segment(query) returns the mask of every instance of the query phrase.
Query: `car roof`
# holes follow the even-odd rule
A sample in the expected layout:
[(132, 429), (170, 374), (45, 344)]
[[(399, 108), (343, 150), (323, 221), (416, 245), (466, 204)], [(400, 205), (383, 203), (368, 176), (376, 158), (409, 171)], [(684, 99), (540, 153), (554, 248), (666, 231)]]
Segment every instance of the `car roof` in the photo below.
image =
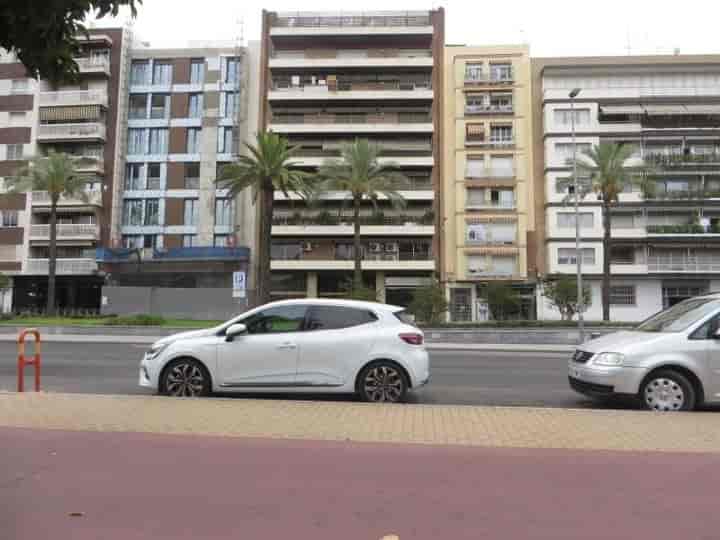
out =
[(295, 305), (299, 304), (306, 305), (320, 305), (352, 307), (361, 309), (380, 310), (394, 312), (405, 310), (403, 307), (375, 302), (341, 299), (306, 298), (298, 299), (282, 300), (269, 303), (265, 306), (290, 305)]

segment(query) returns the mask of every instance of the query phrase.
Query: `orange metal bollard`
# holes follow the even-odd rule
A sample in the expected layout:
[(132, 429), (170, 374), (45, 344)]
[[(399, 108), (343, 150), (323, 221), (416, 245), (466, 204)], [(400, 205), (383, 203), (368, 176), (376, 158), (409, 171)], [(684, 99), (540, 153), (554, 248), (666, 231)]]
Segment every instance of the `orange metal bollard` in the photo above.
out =
[[(40, 389), (41, 355), (41, 340), (39, 330), (30, 328), (21, 332), (18, 338), (18, 392), (24, 392), (24, 369), (26, 365), (33, 365), (35, 374), (35, 391), (39, 393)], [(35, 353), (33, 359), (29, 360), (25, 359), (25, 337), (30, 334), (34, 335), (35, 339)]]

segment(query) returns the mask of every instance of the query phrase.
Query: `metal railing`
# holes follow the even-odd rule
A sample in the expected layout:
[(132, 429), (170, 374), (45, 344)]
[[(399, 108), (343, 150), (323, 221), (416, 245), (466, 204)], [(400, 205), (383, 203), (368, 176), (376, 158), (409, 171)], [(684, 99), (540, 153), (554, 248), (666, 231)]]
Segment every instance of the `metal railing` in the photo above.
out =
[(646, 229), (648, 234), (663, 235), (673, 235), (677, 234), (690, 235), (715, 234), (720, 234), (720, 228), (716, 227), (706, 228), (704, 226), (695, 224), (688, 224), (686, 225), (647, 225)]
[[(95, 239), (99, 238), (99, 229), (97, 225), (93, 224), (59, 224), (56, 226), (57, 238), (76, 237), (80, 236), (85, 237), (91, 237)], [(36, 237), (49, 238), (50, 234), (50, 225), (39, 224), (41, 225), (31, 225), (30, 234), (31, 237)]]
[[(346, 91), (405, 91), (428, 90), (432, 89), (431, 81), (368, 81), (364, 82), (358, 81), (347, 81), (339, 80), (334, 86), (333, 91), (345, 92)], [(326, 85), (312, 84), (308, 84), (292, 85), (290, 82), (278, 81), (273, 82), (273, 91), (277, 91), (281, 92), (288, 91), (330, 91), (330, 86)]]
[(514, 179), (516, 174), (514, 169), (492, 168), (485, 168), (481, 170), (465, 171), (465, 179), (486, 179), (490, 178), (507, 179)]
[(514, 71), (511, 70), (509, 73), (496, 73), (474, 72), (465, 72), (465, 82), (468, 83), (499, 84), (506, 84), (514, 82)]
[[(273, 225), (282, 226), (335, 226), (346, 225), (351, 226), (354, 222), (352, 216), (341, 216), (329, 214), (315, 216), (279, 215), (273, 217)], [(435, 217), (428, 214), (419, 216), (386, 216), (382, 215), (368, 216), (360, 216), (360, 224), (363, 226), (402, 226), (406, 225), (423, 226), (433, 226)]]
[(278, 16), (272, 22), (272, 27), (291, 28), (307, 28), (320, 27), (327, 28), (338, 27), (342, 28), (353, 27), (405, 27), (428, 26), (432, 25), (430, 16), (407, 13), (403, 15), (379, 15), (315, 16)]
[(471, 137), (472, 138), (466, 138), (466, 144), (474, 146), (482, 146), (494, 148), (511, 148), (515, 146), (515, 142), (513, 138), (503, 139), (489, 138), (491, 139), (479, 138), (476, 139)]
[(38, 138), (43, 139), (56, 139), (60, 140), (67, 139), (105, 139), (106, 133), (105, 125), (98, 123), (79, 123), (75, 124), (40, 124), (38, 127)]
[(492, 113), (503, 114), (512, 114), (514, 110), (514, 106), (512, 105), (497, 104), (477, 105), (471, 105), (465, 104), (465, 114), (488, 114)]
[[(61, 196), (58, 202), (59, 205), (67, 204), (78, 205), (98, 205), (102, 204), (102, 194), (100, 190), (92, 190), (86, 192), (87, 201), (80, 197), (71, 197)], [(32, 200), (33, 204), (45, 206), (50, 205), (51, 199), (49, 192), (45, 191), (32, 191)]]
[(280, 49), (273, 52), (270, 58), (284, 60), (301, 59), (369, 59), (392, 58), (432, 58), (432, 50), (428, 49), (355, 49), (348, 51), (335, 49), (315, 50), (284, 50)]
[(72, 91), (42, 92), (39, 96), (39, 102), (40, 106), (63, 106), (86, 105), (92, 105), (99, 104), (107, 106), (108, 102), (108, 94), (103, 91), (94, 90), (90, 91)]
[[(84, 259), (56, 259), (56, 273), (59, 275), (86, 275), (93, 274), (97, 269), (97, 264), (95, 260), (82, 258)], [(44, 275), (48, 273), (49, 259), (27, 259), (27, 273)]]
[(391, 113), (384, 114), (371, 113), (341, 114), (326, 114), (310, 115), (292, 114), (288, 115), (278, 114), (272, 117), (271, 123), (280, 124), (389, 124), (432, 123), (432, 119), (430, 114), (415, 113)]
[(79, 57), (74, 59), (81, 73), (102, 71), (106, 72), (110, 72), (110, 60), (106, 57)]
[(666, 272), (679, 273), (711, 273), (720, 272), (720, 257), (710, 257), (656, 256), (648, 256), (648, 272), (655, 273), (662, 273)]
[(515, 201), (507, 202), (500, 202), (496, 203), (486, 202), (477, 203), (472, 201), (467, 201), (465, 206), (468, 208), (489, 209), (510, 210), (514, 210), (517, 206)]

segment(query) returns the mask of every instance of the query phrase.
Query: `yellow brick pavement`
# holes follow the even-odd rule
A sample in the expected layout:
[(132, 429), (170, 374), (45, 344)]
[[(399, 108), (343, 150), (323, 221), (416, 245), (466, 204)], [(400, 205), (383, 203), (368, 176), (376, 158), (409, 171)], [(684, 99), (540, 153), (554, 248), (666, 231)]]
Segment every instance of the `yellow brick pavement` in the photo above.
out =
[(386, 405), (339, 402), (262, 400), (217, 398), (193, 400), (148, 396), (121, 396), (39, 393), (0, 393), (0, 426), (98, 431), (111, 431), (321, 440), (533, 448), (590, 449), (650, 451), (720, 452), (720, 412), (662, 414), (634, 411), (416, 405)]

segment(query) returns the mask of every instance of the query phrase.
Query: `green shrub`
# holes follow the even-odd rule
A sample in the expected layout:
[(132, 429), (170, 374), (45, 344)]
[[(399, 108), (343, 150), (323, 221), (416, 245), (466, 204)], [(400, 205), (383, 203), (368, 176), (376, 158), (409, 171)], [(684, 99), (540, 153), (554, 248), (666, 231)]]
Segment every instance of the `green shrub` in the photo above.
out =
[(149, 315), (145, 314), (137, 314), (139, 315), (125, 316), (116, 316), (105, 321), (104, 324), (110, 326), (162, 326), (165, 322), (164, 318), (160, 316)]

